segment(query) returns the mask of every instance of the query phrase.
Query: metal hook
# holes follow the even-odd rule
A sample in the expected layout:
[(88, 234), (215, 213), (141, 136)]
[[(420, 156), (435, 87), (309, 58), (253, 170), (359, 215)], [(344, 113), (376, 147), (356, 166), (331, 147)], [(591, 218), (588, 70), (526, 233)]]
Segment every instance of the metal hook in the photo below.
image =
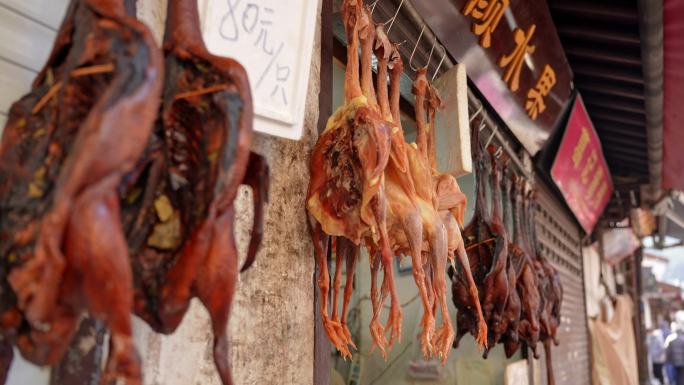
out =
[(427, 69), (428, 67), (428, 71), (430, 65), (432, 56), (434, 52), (436, 44), (436, 40), (435, 39), (431, 48), (428, 59), (426, 66)]
[(424, 24), (423, 26), (420, 33), (418, 38), (414, 46), (414, 48), (409, 59), (409, 64), (410, 68), (414, 71), (418, 69), (413, 67), (412, 62), (418, 46), (423, 35), (426, 27)]
[(370, 12), (372, 16), (373, 14), (377, 4), (380, 0), (376, 0), (372, 3), (371, 7), (371, 11)]
[(484, 146), (485, 150), (487, 148), (492, 141), (498, 131), (498, 126), (495, 126), (492, 132), (492, 133), (486, 142), (486, 143)]
[(495, 153), (496, 154), (494, 154), (497, 159), (499, 159), (503, 153), (503, 148), (504, 147), (500, 146), (499, 147)]
[(435, 79), (439, 72), (444, 61), (446, 57), (446, 50), (442, 45), (443, 54), (442, 58), (439, 63), (431, 79), (431, 80), (433, 83)]
[(483, 105), (481, 102), (478, 108), (475, 113), (471, 116), (470, 121), (471, 124), (483, 110)]
[(390, 32), (395, 21), (403, 5), (405, 0), (401, 0), (401, 1), (393, 17), (383, 24), (391, 23), (390, 24), (386, 32), (386, 33), (389, 37), (389, 32)]
[(480, 122), (480, 124), (478, 128), (478, 131), (482, 131), (486, 126), (486, 122), (484, 118), (482, 118)]

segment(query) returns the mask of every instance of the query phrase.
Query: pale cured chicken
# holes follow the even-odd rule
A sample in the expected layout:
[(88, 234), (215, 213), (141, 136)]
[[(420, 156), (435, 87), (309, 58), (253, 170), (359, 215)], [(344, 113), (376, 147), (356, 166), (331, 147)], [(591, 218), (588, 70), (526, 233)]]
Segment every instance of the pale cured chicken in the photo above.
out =
[[(435, 141), (436, 134), (435, 129), (435, 117), (437, 110), (443, 108), (441, 99), (436, 88), (430, 84), (428, 88), (426, 104), (428, 118), (427, 133), (419, 133), (418, 140), (427, 142), (427, 153), (432, 172), (435, 204), (446, 230), (447, 240), (447, 255), (453, 268), (457, 259), (458, 261), (459, 272), (468, 296), (467, 303), (472, 303), (475, 319), (476, 335), (476, 342), (482, 346), (486, 346), (487, 327), (479, 300), (479, 293), (470, 268), (470, 262), (467, 255), (461, 231), (463, 226), (467, 200), (466, 196), (461, 191), (455, 178), (451, 174), (440, 173), (437, 169), (437, 157)], [(455, 339), (455, 333), (444, 341), (443, 349), (449, 349)], [(439, 278), (446, 279), (445, 275)]]
[[(427, 146), (435, 143), (425, 140), (424, 152), (406, 144), (399, 113), (400, 85), (403, 65), (396, 45), (391, 44), (381, 25), (373, 28), (369, 11), (356, 1), (344, 1), (342, 15), (349, 43), (345, 85), (346, 104), (336, 111), (314, 149), (308, 203), (317, 262), (320, 270), (319, 283), (322, 299), (321, 307), (325, 329), (331, 340), (346, 358), (350, 355), (349, 346), (354, 346), (345, 321), (359, 245), (363, 244), (369, 249), (371, 273), (371, 301), (373, 313), (370, 328), (374, 343), (385, 357), (387, 348), (400, 337), (401, 315), (392, 274), (392, 255), (411, 255), (414, 277), (423, 305), (421, 347), (425, 356), (438, 355), (445, 361), (450, 349), (454, 334), (447, 309), (445, 271), (448, 257), (454, 255), (460, 244), (459, 260), (463, 261), (465, 254), (456, 218), (462, 218), (466, 201), (455, 180), (444, 176), (433, 178), (434, 155), (429, 156)], [(419, 71), (415, 90), (420, 132), (427, 135), (437, 107), (426, 110), (429, 86), (424, 71)], [(326, 264), (327, 236), (332, 236), (335, 250), (335, 271), (332, 290), (332, 311), (329, 316), (327, 298), (330, 283)], [(443, 209), (455, 225), (447, 240), (447, 232), (440, 215), (437, 187), (442, 195)], [(346, 259), (347, 278), (342, 307), (342, 316), (338, 315), (338, 298), (341, 285), (341, 270)], [(390, 314), (385, 328), (380, 322), (380, 314), (387, 296), (391, 297)], [(378, 60), (378, 72), (376, 88), (372, 83), (372, 47)], [(436, 309), (441, 309), (443, 324), (435, 331)], [(357, 68), (359, 41), (361, 45), (361, 69)], [(378, 279), (381, 267), (384, 272), (383, 282), (379, 286)], [(388, 69), (391, 85), (389, 92), (387, 81)], [(470, 294), (478, 295), (475, 288)], [(388, 332), (389, 343), (384, 336)]]
[[(382, 26), (376, 26), (375, 54), (378, 59), (377, 94), (379, 104), (383, 117), (392, 124), (390, 159), (384, 172), (385, 188), (388, 203), (387, 208), (387, 224), (391, 247), (395, 253), (410, 255), (412, 259), (414, 278), (423, 302), (422, 337), (422, 347), (424, 354), (428, 355), (431, 351), (430, 338), (434, 330), (434, 318), (428, 308), (428, 289), (425, 284), (421, 255), (423, 235), (423, 227), (419, 211), (416, 206), (416, 194), (412, 176), (409, 171), (404, 134), (399, 116), (399, 108), (400, 80), (403, 73), (403, 64), (396, 46), (392, 45), (386, 35)], [(378, 306), (381, 301), (375, 300), (373, 309), (374, 319), (379, 316), (380, 310)], [(387, 76), (391, 66), (391, 89), (388, 94)], [(372, 270), (372, 287), (377, 279), (377, 267)], [(388, 288), (383, 287), (381, 298), (385, 296)], [(389, 347), (393, 342), (393, 336), (390, 336)]]
[(424, 231), (427, 242), (427, 247), (424, 251), (424, 256), (428, 281), (434, 298), (430, 299), (434, 313), (440, 308), (442, 315), (442, 324), (436, 332), (432, 343), (435, 347), (437, 353), (445, 363), (455, 335), (451, 322), (448, 309), (446, 294), (446, 269), (448, 258), (448, 242), (446, 230), (438, 211), (437, 197), (433, 181), (433, 169), (431, 165), (427, 137), (430, 133), (428, 117), (428, 102), (427, 95), (430, 85), (426, 76), (427, 68), (420, 68), (416, 72), (412, 91), (416, 98), (415, 103), (417, 130), (417, 142), (408, 148), (409, 164), (416, 188), (418, 204), (423, 222)]
[[(311, 174), (307, 202), (315, 253), (320, 275), (318, 281), (321, 294), (321, 311), (326, 332), (333, 343), (346, 357), (350, 355), (348, 347), (351, 343), (349, 335), (337, 320), (333, 321), (328, 314), (328, 299), (330, 280), (326, 261), (328, 245), (328, 236), (343, 237), (357, 245), (372, 239), (374, 250), (380, 250), (388, 288), (394, 291), (393, 282), (392, 258), (386, 227), (386, 203), (384, 193), (384, 171), (389, 159), (391, 124), (383, 119), (378, 107), (362, 92), (360, 79), (358, 51), (362, 5), (359, 0), (344, 0), (342, 7), (342, 16), (349, 44), (345, 80), (345, 104), (330, 118), (313, 151), (311, 161)], [(369, 35), (374, 29), (368, 23), (362, 31)], [(370, 330), (384, 330), (375, 320)], [(380, 339), (376, 337), (376, 344), (383, 345)], [(395, 306), (394, 317), (399, 308)]]
[(148, 29), (137, 21), (126, 16), (122, 0), (73, 0), (57, 35), (54, 47), (46, 65), (35, 80), (30, 92), (12, 106), (0, 149), (0, 249), (2, 280), (0, 295), (0, 324), (4, 344), (15, 344), (25, 358), (36, 364), (47, 365), (57, 363), (68, 346), (82, 312), (86, 311), (106, 322), (111, 332), (109, 357), (102, 383), (140, 384), (140, 365), (132, 342), (130, 316), (133, 306), (133, 282), (124, 234), (120, 221), (120, 200), (117, 187), (126, 173), (131, 171), (142, 154), (151, 132), (158, 108), (163, 75), (162, 57)]

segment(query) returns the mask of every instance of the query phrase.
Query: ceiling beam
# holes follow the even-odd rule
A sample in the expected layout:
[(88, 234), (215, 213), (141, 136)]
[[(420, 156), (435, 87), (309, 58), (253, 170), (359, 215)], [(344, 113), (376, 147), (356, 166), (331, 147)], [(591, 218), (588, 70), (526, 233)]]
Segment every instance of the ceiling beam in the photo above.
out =
[(633, 140), (645, 142), (647, 137), (645, 131), (641, 132), (634, 130), (625, 130), (617, 128), (609, 124), (600, 124), (595, 121), (594, 122), (596, 130), (601, 138), (604, 134), (621, 136), (629, 138)]
[(636, 90), (631, 87), (630, 88), (624, 86), (601, 84), (597, 84), (594, 82), (583, 81), (580, 77), (575, 79), (575, 84), (581, 91), (584, 89), (591, 91), (598, 94), (609, 95), (614, 95), (635, 100), (644, 100), (644, 95), (643, 91)]
[(630, 70), (623, 68), (608, 68), (604, 66), (590, 64), (583, 62), (577, 62), (573, 64), (572, 69), (573, 73), (585, 77), (590, 77), (602, 79), (608, 79), (616, 81), (642, 85), (643, 83), (643, 72), (637, 69)]
[(642, 64), (639, 57), (631, 57), (604, 50), (585, 47), (578, 47), (565, 45), (565, 42), (563, 42), (566, 48), (566, 53), (570, 60), (572, 66), (575, 61), (571, 59), (586, 60), (592, 62), (600, 61), (604, 62), (621, 64), (640, 68)]
[(557, 25), (557, 29), (559, 34), (563, 40), (570, 38), (574, 40), (579, 39), (593, 43), (621, 44), (626, 45), (639, 47), (640, 41), (638, 33), (633, 35), (626, 33), (617, 31), (613, 28), (603, 28), (601, 29), (590, 26), (586, 24), (579, 25), (574, 21), (570, 23)]
[(644, 104), (642, 102), (631, 99), (621, 98), (619, 97), (607, 98), (603, 95), (599, 95), (588, 90), (583, 92), (582, 93), (582, 97), (587, 106), (592, 105), (623, 111), (645, 114)]
[(621, 6), (614, 4), (609, 4), (593, 1), (580, 1), (571, 0), (567, 1), (553, 1), (548, 4), (555, 14), (564, 15), (569, 14), (582, 17), (584, 19), (598, 19), (630, 24), (638, 22), (638, 14), (635, 7)]

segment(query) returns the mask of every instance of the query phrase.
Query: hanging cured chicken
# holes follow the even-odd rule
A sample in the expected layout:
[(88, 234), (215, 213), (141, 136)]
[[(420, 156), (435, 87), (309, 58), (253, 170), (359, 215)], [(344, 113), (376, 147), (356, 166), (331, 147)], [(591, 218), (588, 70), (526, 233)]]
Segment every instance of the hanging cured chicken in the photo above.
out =
[(68, 346), (82, 312), (87, 311), (105, 321), (111, 330), (110, 352), (104, 379), (105, 383), (121, 381), (131, 384), (140, 384), (140, 366), (132, 342), (130, 316), (133, 305), (133, 283), (126, 242), (120, 220), (120, 201), (117, 187), (125, 174), (131, 171), (142, 154), (151, 132), (158, 108), (162, 78), (162, 58), (147, 28), (134, 19), (126, 17), (122, 0), (73, 0), (57, 35), (51, 55), (28, 93), (12, 106), (0, 149), (0, 268), (3, 278), (0, 283), (0, 326), (3, 344), (15, 344), (25, 358), (36, 364), (49, 365), (58, 361)]
[[(371, 35), (375, 32), (359, 0), (345, 0), (342, 5), (342, 15), (349, 45), (347, 52), (347, 65), (345, 77), (345, 104), (335, 112), (313, 150), (311, 161), (311, 174), (307, 202), (317, 263), (320, 273), (318, 282), (321, 293), (321, 311), (326, 332), (335, 346), (346, 356), (350, 356), (348, 346), (352, 344), (349, 333), (337, 319), (331, 319), (328, 313), (328, 298), (330, 283), (327, 265), (328, 236), (343, 238), (358, 246), (363, 239), (372, 251), (380, 251), (380, 258), (371, 252), (375, 264), (382, 263), (385, 274), (383, 286), (396, 298), (393, 281), (392, 258), (386, 226), (386, 199), (384, 191), (384, 171), (389, 159), (391, 124), (384, 119), (374, 98), (369, 48), (373, 49)], [(375, 317), (370, 328), (376, 343), (384, 352), (384, 339), (380, 337), (385, 331)], [(395, 301), (390, 315), (395, 318), (390, 324), (394, 334), (398, 336), (400, 327), (400, 309)], [(364, 92), (362, 88), (358, 51), (360, 35), (364, 36)], [(374, 299), (373, 308), (381, 308)]]
[[(345, 104), (334, 113), (314, 149), (307, 206), (311, 220), (313, 240), (320, 274), (318, 282), (321, 290), (321, 309), (325, 330), (333, 343), (346, 358), (351, 354), (349, 347), (355, 347), (346, 324), (346, 316), (353, 278), (353, 270), (361, 243), (369, 249), (371, 270), (371, 301), (373, 312), (370, 329), (374, 343), (385, 357), (387, 348), (400, 337), (401, 314), (393, 278), (392, 255), (411, 255), (414, 277), (423, 306), (424, 313), (421, 322), (421, 347), (425, 356), (438, 355), (445, 361), (451, 347), (454, 334), (449, 317), (446, 299), (446, 268), (448, 256), (453, 256), (461, 244), (460, 262), (466, 258), (457, 223), (453, 228), (449, 238), (439, 211), (438, 185), (442, 194), (443, 209), (454, 222), (464, 214), (465, 199), (456, 182), (445, 177), (435, 179), (426, 140), (420, 153), (417, 145), (406, 145), (399, 112), (400, 83), (404, 67), (395, 44), (391, 44), (381, 25), (373, 28), (370, 12), (358, 1), (346, 0), (341, 7), (348, 43), (345, 82)], [(418, 75), (415, 86), (417, 117), (423, 133), (429, 133), (426, 108), (429, 85), (423, 69)], [(329, 315), (327, 298), (330, 287), (326, 258), (330, 235), (336, 252), (334, 279), (332, 285), (332, 310)], [(341, 285), (341, 270), (345, 260), (348, 273), (342, 307), (342, 316), (338, 315), (338, 298)], [(390, 311), (386, 326), (380, 323), (380, 314), (387, 296), (391, 298)], [(377, 85), (372, 84), (372, 48), (378, 60)], [(435, 330), (437, 308), (442, 312), (442, 325)], [(383, 281), (379, 286), (378, 279), (381, 267), (383, 271)], [(359, 69), (359, 43), (361, 47), (361, 65)], [(387, 83), (388, 71), (391, 82), (389, 92)], [(474, 286), (470, 294), (478, 296)], [(434, 111), (430, 122), (434, 125)], [(384, 334), (389, 333), (389, 342)]]

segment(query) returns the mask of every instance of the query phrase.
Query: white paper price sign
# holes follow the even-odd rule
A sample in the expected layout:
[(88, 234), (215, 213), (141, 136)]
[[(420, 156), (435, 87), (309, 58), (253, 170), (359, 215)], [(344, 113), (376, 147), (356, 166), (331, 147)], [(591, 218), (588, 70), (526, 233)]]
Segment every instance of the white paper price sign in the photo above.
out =
[(209, 50), (215, 55), (231, 57), (239, 61), (245, 68), (249, 76), (255, 108), (255, 131), (296, 140), (302, 135), (306, 99), (315, 31), (317, 4), (317, 0), (200, 0), (200, 6), (204, 40)]

